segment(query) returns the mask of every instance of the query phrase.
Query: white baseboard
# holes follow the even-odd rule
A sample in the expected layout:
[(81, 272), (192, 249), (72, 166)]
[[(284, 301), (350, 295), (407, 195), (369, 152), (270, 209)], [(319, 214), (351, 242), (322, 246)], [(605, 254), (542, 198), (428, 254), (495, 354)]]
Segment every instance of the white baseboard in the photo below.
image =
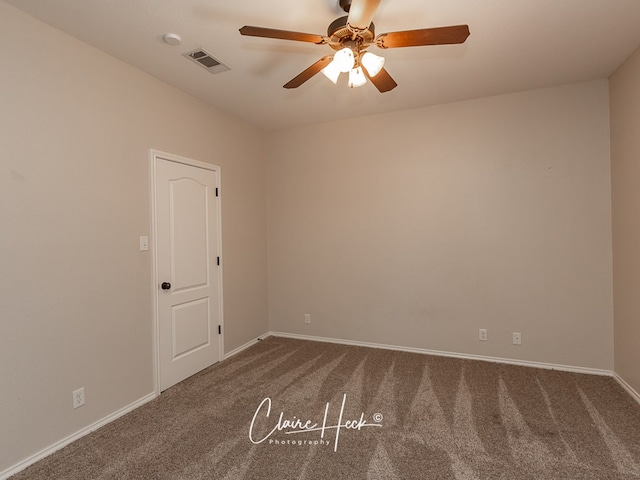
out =
[(15, 465), (1, 472), (0, 473), (0, 480), (4, 480), (42, 459), (50, 455), (60, 449), (79, 439), (141, 406), (157, 397), (156, 393), (151, 393), (94, 423), (46, 448)]
[(330, 338), (286, 333), (282, 332), (269, 332), (267, 336), (272, 336), (305, 340), (377, 348), (399, 351), (424, 354), (490, 362), (554, 370), (577, 373), (605, 376), (613, 376), (613, 372), (608, 370), (596, 369), (591, 368), (529, 361), (487, 356), (426, 349), (420, 348), (399, 346)]
[(616, 373), (614, 373), (613, 376), (616, 381), (637, 401), (640, 405), (640, 393), (639, 393), (632, 388), (625, 380)]
[(269, 333), (266, 333), (262, 335), (233, 350), (232, 351), (225, 354), (224, 357), (225, 360), (233, 356), (254, 345), (258, 342), (269, 336)]

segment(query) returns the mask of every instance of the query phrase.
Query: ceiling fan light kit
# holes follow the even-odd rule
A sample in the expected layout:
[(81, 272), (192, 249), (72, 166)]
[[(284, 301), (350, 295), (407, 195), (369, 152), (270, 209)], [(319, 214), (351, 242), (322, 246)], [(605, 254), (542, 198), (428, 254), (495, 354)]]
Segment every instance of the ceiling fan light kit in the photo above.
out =
[(382, 69), (385, 62), (384, 58), (369, 52), (364, 52), (357, 61), (353, 50), (349, 47), (345, 47), (334, 54), (333, 59), (330, 64), (322, 69), (322, 73), (336, 85), (340, 73), (349, 73), (349, 79), (348, 86), (351, 88), (359, 87), (367, 83), (367, 78), (361, 68), (365, 69), (369, 77), (374, 77), (379, 74)]
[(470, 34), (468, 25), (464, 25), (393, 32), (375, 35), (375, 28), (372, 20), (381, 0), (339, 0), (341, 6), (348, 15), (337, 19), (328, 26), (328, 36), (250, 26), (245, 26), (240, 29), (241, 35), (307, 42), (321, 45), (328, 44), (336, 53), (332, 56), (326, 56), (316, 62), (286, 84), (283, 88), (296, 88), (320, 72), (336, 84), (340, 74), (349, 72), (349, 87), (354, 88), (366, 84), (368, 79), (382, 93), (392, 90), (398, 85), (384, 68), (385, 59), (366, 50), (373, 45), (383, 49), (416, 46), (459, 44), (464, 43)]

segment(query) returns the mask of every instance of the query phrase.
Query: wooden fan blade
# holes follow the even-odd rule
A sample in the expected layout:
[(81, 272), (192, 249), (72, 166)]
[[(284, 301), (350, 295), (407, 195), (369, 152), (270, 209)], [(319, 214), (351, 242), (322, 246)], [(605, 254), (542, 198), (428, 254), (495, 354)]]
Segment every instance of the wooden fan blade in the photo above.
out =
[(380, 2), (380, 0), (352, 0), (349, 10), (347, 24), (357, 30), (364, 30), (369, 27)]
[(381, 93), (387, 92), (395, 88), (397, 84), (387, 71), (383, 67), (377, 75), (373, 77), (369, 75), (365, 68), (362, 69), (367, 77)]
[(330, 55), (322, 58), (302, 72), (283, 86), (284, 88), (291, 89), (299, 87), (301, 85), (318, 73), (330, 63), (334, 57)]
[(307, 42), (317, 44), (323, 44), (327, 43), (327, 38), (320, 35), (298, 32), (251, 26), (244, 26), (239, 30), (242, 35), (249, 36), (269, 38)]
[(464, 43), (470, 34), (468, 25), (459, 25), (456, 26), (433, 28), (395, 32), (379, 34), (376, 38), (376, 45), (380, 48), (393, 48), (415, 46), (454, 44)]

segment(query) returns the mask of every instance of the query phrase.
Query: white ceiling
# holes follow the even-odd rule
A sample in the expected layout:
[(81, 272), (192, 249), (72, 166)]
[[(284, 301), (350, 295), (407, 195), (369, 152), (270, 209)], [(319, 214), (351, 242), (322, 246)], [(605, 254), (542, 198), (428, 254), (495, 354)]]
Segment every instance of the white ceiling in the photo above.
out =
[[(323, 56), (333, 52), (330, 47), (298, 42), (241, 36), (238, 31), (244, 24), (326, 35), (327, 25), (344, 14), (333, 0), (4, 0), (20, 9), (227, 112), (266, 130), (273, 130), (334, 119), (360, 116), (607, 77), (640, 45), (640, 0), (382, 0), (374, 20), (377, 33), (461, 24), (468, 24), (472, 33), (465, 44), (380, 50), (373, 46), (371, 50), (386, 57), (385, 67), (399, 85), (395, 90), (381, 95), (372, 84), (349, 90), (345, 74), (335, 86), (320, 73), (296, 90), (286, 90), (281, 86)], [(214, 75), (183, 57), (182, 53), (201, 47), (229, 66), (232, 70)], [(182, 45), (174, 47), (162, 42), (162, 34), (173, 31), (182, 37)]]

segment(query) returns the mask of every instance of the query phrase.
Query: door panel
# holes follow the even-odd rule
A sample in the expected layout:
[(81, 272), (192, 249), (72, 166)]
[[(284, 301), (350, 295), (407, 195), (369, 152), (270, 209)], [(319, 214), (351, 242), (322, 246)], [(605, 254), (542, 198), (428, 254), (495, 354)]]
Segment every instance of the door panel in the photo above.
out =
[(172, 236), (171, 246), (172, 250), (171, 255), (174, 280), (174, 292), (188, 288), (204, 286), (208, 283), (209, 243), (207, 224), (208, 215), (207, 202), (208, 191), (207, 186), (191, 179), (181, 178), (169, 181), (170, 195), (170, 219), (172, 223), (169, 228)]
[[(218, 198), (215, 193), (218, 186), (218, 171), (176, 162), (156, 157), (155, 197), (156, 252), (158, 300), (157, 305), (159, 349), (159, 384), (162, 391), (220, 360), (222, 351), (218, 327), (221, 323), (221, 277), (217, 259), (219, 255), (220, 222)], [(170, 288), (162, 289), (163, 282), (170, 283)]]
[(200, 348), (205, 348), (211, 344), (211, 328), (208, 320), (210, 316), (209, 305), (209, 298), (204, 298), (186, 304), (178, 305), (172, 307), (172, 333), (173, 337), (172, 348), (172, 358), (174, 361), (180, 357), (188, 354)]

